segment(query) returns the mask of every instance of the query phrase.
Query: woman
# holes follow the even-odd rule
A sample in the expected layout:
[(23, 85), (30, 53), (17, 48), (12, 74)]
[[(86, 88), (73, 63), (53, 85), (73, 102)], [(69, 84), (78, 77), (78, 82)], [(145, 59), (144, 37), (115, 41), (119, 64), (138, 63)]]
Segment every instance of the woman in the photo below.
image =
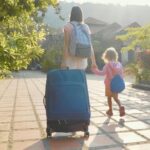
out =
[[(74, 6), (72, 9), (70, 18), (70, 22), (65, 25), (64, 28), (64, 47), (63, 54), (62, 65), (61, 63), (62, 68), (68, 67), (70, 69), (81, 69), (85, 70), (87, 68), (88, 62), (87, 58), (84, 58), (70, 55), (69, 50), (69, 46), (71, 38), (71, 33), (73, 29), (73, 27), (72, 23), (77, 23), (84, 24), (84, 26), (86, 27), (86, 31), (90, 34), (91, 34), (90, 30), (88, 26), (89, 25), (87, 25), (83, 23), (83, 17), (81, 8), (77, 6)], [(91, 67), (93, 68), (97, 68), (93, 47), (92, 47), (90, 59), (91, 59), (91, 64), (92, 62)]]

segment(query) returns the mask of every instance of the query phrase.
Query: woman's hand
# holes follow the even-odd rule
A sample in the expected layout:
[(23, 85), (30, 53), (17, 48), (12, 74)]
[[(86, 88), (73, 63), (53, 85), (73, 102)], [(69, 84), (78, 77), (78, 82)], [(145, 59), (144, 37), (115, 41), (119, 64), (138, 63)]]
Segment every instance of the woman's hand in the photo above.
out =
[(96, 63), (92, 63), (91, 66), (91, 68), (98, 68), (97, 64)]
[(60, 68), (61, 66), (61, 69), (66, 69), (67, 67), (62, 61)]
[(101, 74), (100, 73), (100, 70), (98, 68), (96, 64), (93, 64), (91, 67), (91, 72), (97, 75)]

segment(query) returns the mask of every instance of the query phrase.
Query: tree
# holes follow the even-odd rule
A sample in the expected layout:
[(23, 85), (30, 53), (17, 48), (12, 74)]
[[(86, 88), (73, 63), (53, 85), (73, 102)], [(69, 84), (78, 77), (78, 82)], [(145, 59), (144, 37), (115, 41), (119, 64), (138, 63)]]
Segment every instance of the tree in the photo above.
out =
[(126, 29), (126, 33), (122, 35), (117, 36), (116, 39), (119, 40), (124, 41), (122, 42), (127, 42), (127, 46), (126, 44), (125, 47), (122, 48), (122, 51), (125, 51), (134, 50), (136, 46), (140, 45), (141, 46), (143, 50), (149, 49), (150, 47), (149, 45), (150, 41), (150, 25), (146, 25), (148, 26), (133, 28), (128, 28)]
[(18, 70), (23, 68), (27, 68), (28, 64), (34, 59), (37, 59), (42, 55), (43, 51), (39, 44), (39, 41), (43, 40), (45, 35), (44, 25), (40, 22), (38, 22), (38, 19), (42, 18), (44, 15), (48, 6), (50, 5), (57, 8), (58, 4), (57, 0), (43, 0), (45, 1), (37, 0), (1, 0), (0, 5), (0, 59), (0, 72), (4, 72), (6, 70), (12, 71), (14, 70)]

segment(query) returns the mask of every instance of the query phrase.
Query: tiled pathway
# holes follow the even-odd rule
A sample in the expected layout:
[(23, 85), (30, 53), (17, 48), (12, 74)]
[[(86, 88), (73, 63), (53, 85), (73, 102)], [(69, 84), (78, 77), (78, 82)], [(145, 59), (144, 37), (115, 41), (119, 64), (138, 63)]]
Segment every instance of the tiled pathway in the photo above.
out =
[(45, 110), (43, 104), (43, 98), (45, 87), (46, 75), (38, 72), (23, 72), (15, 74), (17, 77), (13, 79), (0, 80), (0, 150), (89, 150), (87, 149), (94, 150), (149, 150), (150, 148), (150, 91), (139, 90), (131, 88), (130, 83), (126, 81), (127, 88), (120, 96), (121, 101), (125, 105), (126, 109), (126, 116), (120, 119), (118, 112), (118, 108), (114, 102), (114, 116), (110, 119), (105, 115), (105, 111), (108, 109), (105, 96), (104, 95), (104, 87), (103, 82), (100, 77), (92, 76), (87, 75), (92, 115), (91, 122), (89, 127), (90, 135), (88, 139), (83, 138), (83, 132), (77, 132), (74, 136), (70, 133), (66, 134), (62, 133), (53, 133), (53, 139), (47, 139), (45, 131), (46, 125), (46, 119)]

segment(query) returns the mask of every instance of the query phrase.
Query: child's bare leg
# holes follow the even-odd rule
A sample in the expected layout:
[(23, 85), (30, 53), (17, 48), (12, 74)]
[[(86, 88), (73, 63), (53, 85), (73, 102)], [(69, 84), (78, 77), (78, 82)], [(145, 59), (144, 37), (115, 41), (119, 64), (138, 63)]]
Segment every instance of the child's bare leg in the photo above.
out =
[(111, 97), (107, 97), (108, 107), (109, 105), (109, 110), (112, 111), (112, 98)]
[(105, 113), (109, 116), (112, 116), (113, 115), (112, 108), (112, 98), (111, 97), (107, 97), (108, 106), (109, 108), (107, 112)]
[(125, 114), (125, 109), (121, 104), (119, 99), (118, 98), (118, 94), (113, 94), (113, 97), (116, 103), (118, 104), (119, 108), (120, 116), (124, 116)]
[(114, 93), (113, 96), (114, 99), (117, 104), (118, 104), (119, 108), (121, 108), (121, 104), (119, 99), (118, 98), (118, 94)]

